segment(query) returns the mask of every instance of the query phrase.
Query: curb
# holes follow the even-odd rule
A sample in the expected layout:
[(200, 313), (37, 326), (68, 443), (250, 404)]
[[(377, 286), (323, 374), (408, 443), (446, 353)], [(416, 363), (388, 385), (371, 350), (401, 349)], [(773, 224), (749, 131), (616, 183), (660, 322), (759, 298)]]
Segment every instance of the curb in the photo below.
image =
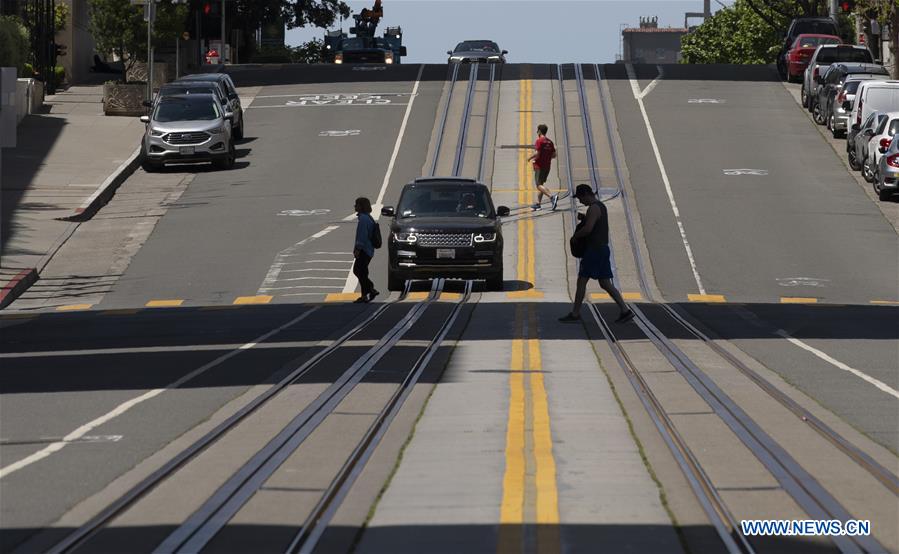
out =
[(100, 185), (76, 210), (72, 215), (55, 219), (62, 221), (82, 222), (90, 219), (103, 206), (111, 199), (117, 189), (140, 165), (140, 146)]
[(0, 309), (4, 308), (10, 304), (20, 295), (32, 285), (39, 277), (36, 268), (30, 268), (21, 271), (6, 284), (0, 291)]

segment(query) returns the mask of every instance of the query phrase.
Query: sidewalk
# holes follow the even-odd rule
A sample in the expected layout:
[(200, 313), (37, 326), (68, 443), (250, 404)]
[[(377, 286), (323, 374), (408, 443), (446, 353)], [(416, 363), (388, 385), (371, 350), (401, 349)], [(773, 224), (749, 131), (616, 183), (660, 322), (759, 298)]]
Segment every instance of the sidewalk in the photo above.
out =
[(62, 93), (45, 97), (45, 114), (27, 116), (19, 126), (17, 148), (2, 150), (2, 174), (0, 178), (2, 193), (0, 275), (4, 298), (0, 298), (0, 307), (21, 291), (12, 289), (17, 279), (34, 280), (52, 255), (79, 224), (59, 219), (74, 216), (77, 209), (97, 191), (101, 185), (127, 161), (139, 146), (144, 127), (137, 117), (106, 117), (102, 110), (102, 86), (75, 86)]

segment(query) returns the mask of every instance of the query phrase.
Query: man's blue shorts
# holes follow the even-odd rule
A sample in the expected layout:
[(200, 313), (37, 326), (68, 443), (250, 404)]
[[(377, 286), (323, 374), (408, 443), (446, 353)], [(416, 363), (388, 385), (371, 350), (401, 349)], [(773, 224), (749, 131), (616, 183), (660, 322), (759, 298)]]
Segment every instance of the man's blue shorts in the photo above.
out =
[(607, 244), (599, 248), (588, 247), (581, 259), (578, 276), (594, 279), (610, 279), (613, 277), (610, 258), (610, 249)]

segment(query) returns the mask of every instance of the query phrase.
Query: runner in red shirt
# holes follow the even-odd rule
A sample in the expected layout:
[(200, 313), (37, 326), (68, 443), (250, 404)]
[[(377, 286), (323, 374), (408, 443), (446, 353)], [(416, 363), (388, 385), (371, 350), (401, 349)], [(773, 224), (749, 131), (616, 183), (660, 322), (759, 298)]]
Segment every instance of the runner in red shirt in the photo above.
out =
[(527, 161), (533, 163), (535, 185), (538, 191), (537, 202), (532, 206), (533, 210), (537, 210), (541, 209), (541, 201), (544, 194), (551, 199), (551, 209), (555, 211), (558, 200), (558, 195), (552, 195), (545, 185), (551, 166), (552, 159), (556, 158), (556, 152), (554, 144), (546, 135), (549, 127), (545, 124), (540, 124), (537, 128), (537, 132), (538, 136), (534, 145), (534, 154), (529, 157)]

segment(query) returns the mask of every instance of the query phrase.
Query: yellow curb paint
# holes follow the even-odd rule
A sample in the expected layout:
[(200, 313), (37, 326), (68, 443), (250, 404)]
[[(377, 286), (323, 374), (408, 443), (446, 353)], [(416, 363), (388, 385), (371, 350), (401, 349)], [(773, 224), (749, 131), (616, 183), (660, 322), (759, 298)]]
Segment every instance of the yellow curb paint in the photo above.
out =
[(337, 302), (352, 301), (360, 297), (360, 295), (356, 293), (330, 293), (326, 295), (324, 302)]
[(94, 304), (75, 304), (71, 305), (65, 305), (56, 307), (56, 311), (74, 311), (87, 310), (91, 308)]
[(183, 304), (184, 300), (180, 299), (172, 299), (168, 300), (152, 300), (146, 303), (145, 307), (177, 307)]
[(805, 297), (780, 297), (780, 303), (787, 304), (810, 304), (819, 302), (817, 298)]
[(873, 300), (869, 303), (875, 305), (899, 305), (899, 301), (877, 300)]
[(691, 302), (720, 303), (726, 302), (726, 298), (722, 295), (708, 294), (688, 294), (688, 300)]
[(247, 296), (237, 297), (232, 304), (236, 305), (259, 304), (267, 304), (271, 301), (273, 297), (269, 295), (259, 295), (255, 296)]
[(461, 299), (462, 294), (458, 293), (448, 292), (443, 292), (440, 296), (440, 300), (457, 300)]
[(408, 300), (418, 301), (425, 300), (429, 297), (430, 293), (428, 292), (409, 292), (406, 298)]
[(114, 316), (117, 315), (134, 315), (139, 313), (144, 309), (140, 308), (135, 309), (118, 309), (102, 311), (99, 315), (105, 315), (103, 316), (110, 315)]

